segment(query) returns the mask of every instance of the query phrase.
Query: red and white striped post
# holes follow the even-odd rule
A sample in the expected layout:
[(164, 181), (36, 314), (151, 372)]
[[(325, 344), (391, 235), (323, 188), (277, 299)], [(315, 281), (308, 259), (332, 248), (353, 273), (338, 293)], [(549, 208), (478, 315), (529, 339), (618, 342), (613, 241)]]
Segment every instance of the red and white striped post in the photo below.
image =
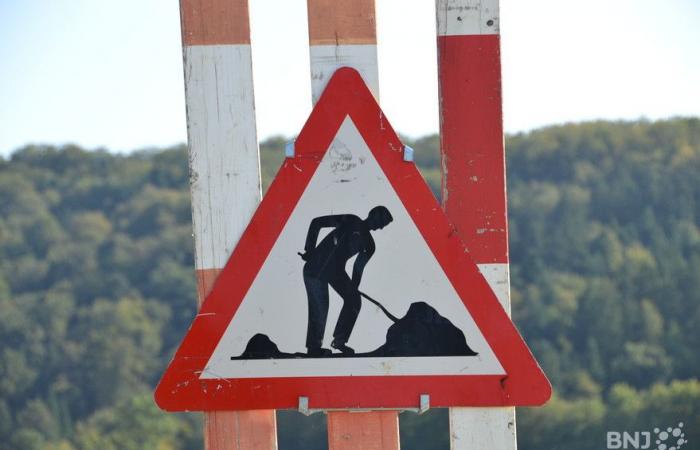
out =
[[(256, 131), (248, 7), (248, 0), (180, 0), (186, 100), (190, 175), (190, 184), (195, 245), (195, 262), (200, 306), (228, 259), (261, 199), (259, 156)], [(271, 410), (207, 412), (204, 416), (205, 449), (210, 450), (269, 450), (277, 448), (275, 412)]]
[[(312, 102), (315, 104), (335, 70), (344, 66), (352, 67), (358, 71), (376, 98), (379, 96), (377, 58), (375, 0), (307, 0), (312, 94)], [(361, 449), (396, 450), (400, 448), (399, 440), (398, 411), (349, 412), (328, 412), (328, 437), (330, 450), (357, 450)]]
[[(478, 266), (508, 314), (510, 307), (504, 141), (503, 137), (499, 24), (499, 0), (436, 0), (438, 63), (440, 102), (440, 127), (442, 168), (442, 189), (443, 207)], [(456, 450), (512, 450), (516, 449), (515, 408), (450, 408), (451, 449)]]

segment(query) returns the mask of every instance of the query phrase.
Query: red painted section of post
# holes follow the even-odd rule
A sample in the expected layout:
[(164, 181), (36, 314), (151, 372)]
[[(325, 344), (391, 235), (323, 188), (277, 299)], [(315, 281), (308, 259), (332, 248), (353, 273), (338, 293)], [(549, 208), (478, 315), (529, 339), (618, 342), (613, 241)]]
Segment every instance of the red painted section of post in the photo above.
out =
[(276, 435), (276, 422), (270, 419), (270, 415), (267, 410), (210, 412), (206, 414), (204, 431), (205, 441), (205, 449), (214, 450), (268, 450), (277, 448)]
[(395, 411), (374, 411), (370, 412), (328, 412), (328, 429), (329, 449), (334, 450), (399, 450), (400, 446), (399, 439), (398, 416)]
[(505, 177), (505, 159), (503, 135), (500, 54), (500, 35), (457, 35), (438, 37), (438, 49), (441, 113), (442, 186), (443, 202), (445, 211), (477, 264), (508, 263), (508, 253)]

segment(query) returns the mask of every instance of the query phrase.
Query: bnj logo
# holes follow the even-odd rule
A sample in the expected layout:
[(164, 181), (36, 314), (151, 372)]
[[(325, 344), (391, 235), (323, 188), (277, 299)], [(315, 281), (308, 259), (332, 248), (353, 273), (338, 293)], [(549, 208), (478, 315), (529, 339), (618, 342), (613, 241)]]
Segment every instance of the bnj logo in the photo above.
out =
[(680, 450), (688, 442), (683, 431), (684, 422), (680, 422), (676, 427), (667, 427), (666, 429), (654, 428), (653, 432), (647, 431), (624, 432), (612, 431), (608, 431), (606, 437), (607, 449), (621, 449)]

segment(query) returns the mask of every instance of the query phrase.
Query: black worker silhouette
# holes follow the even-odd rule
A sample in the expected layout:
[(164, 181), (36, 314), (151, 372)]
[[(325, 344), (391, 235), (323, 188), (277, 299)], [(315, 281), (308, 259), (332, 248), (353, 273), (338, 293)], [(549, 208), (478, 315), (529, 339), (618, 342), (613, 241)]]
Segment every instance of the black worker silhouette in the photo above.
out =
[[(331, 346), (345, 354), (353, 354), (354, 350), (346, 345), (350, 337), (361, 308), (361, 299), (359, 287), (365, 267), (375, 251), (375, 244), (370, 231), (382, 229), (394, 220), (387, 207), (377, 206), (370, 210), (366, 219), (350, 214), (321, 216), (313, 219), (308, 230), (304, 253), (299, 254), (305, 262), (303, 270), (303, 277), (308, 299), (308, 319), (306, 345), (309, 356), (323, 356), (331, 354), (331, 350), (322, 348), (322, 343), (325, 332), (329, 305), (329, 285), (336, 291), (344, 302), (334, 330)], [(347, 261), (357, 254), (352, 271), (349, 277), (345, 269)], [(321, 241), (317, 246), (318, 235), (322, 228), (334, 228)]]
[[(230, 360), (281, 359), (291, 358), (386, 357), (475, 356), (479, 354), (470, 348), (463, 332), (435, 309), (424, 301), (413, 301), (404, 316), (400, 318), (393, 315), (378, 301), (359, 290), (365, 267), (375, 252), (375, 244), (371, 231), (382, 229), (394, 220), (387, 207), (378, 206), (370, 210), (366, 220), (350, 214), (315, 217), (311, 222), (307, 234), (304, 253), (298, 253), (305, 262), (303, 269), (303, 279), (306, 289), (308, 305), (308, 317), (306, 343), (307, 352), (288, 353), (283, 351), (266, 334), (258, 333), (250, 338), (242, 354), (231, 356)], [(361, 296), (378, 307), (392, 323), (387, 330), (385, 342), (372, 351), (357, 353), (347, 345), (361, 308)], [(334, 331), (331, 346), (341, 352), (337, 353), (322, 347), (329, 307), (329, 286), (333, 288), (344, 301)], [(317, 244), (318, 237), (323, 227), (333, 229)], [(345, 269), (347, 262), (356, 255), (350, 277)]]

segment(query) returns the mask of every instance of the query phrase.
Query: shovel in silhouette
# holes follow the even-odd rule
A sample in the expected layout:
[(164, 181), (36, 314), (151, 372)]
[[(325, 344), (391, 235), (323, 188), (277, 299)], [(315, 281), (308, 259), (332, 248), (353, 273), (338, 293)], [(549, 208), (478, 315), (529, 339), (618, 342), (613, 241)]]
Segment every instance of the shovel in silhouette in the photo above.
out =
[(367, 300), (369, 301), (381, 309), (381, 310), (391, 321), (395, 323), (399, 321), (399, 319), (388, 311), (382, 304), (368, 295), (358, 290), (358, 293)]

